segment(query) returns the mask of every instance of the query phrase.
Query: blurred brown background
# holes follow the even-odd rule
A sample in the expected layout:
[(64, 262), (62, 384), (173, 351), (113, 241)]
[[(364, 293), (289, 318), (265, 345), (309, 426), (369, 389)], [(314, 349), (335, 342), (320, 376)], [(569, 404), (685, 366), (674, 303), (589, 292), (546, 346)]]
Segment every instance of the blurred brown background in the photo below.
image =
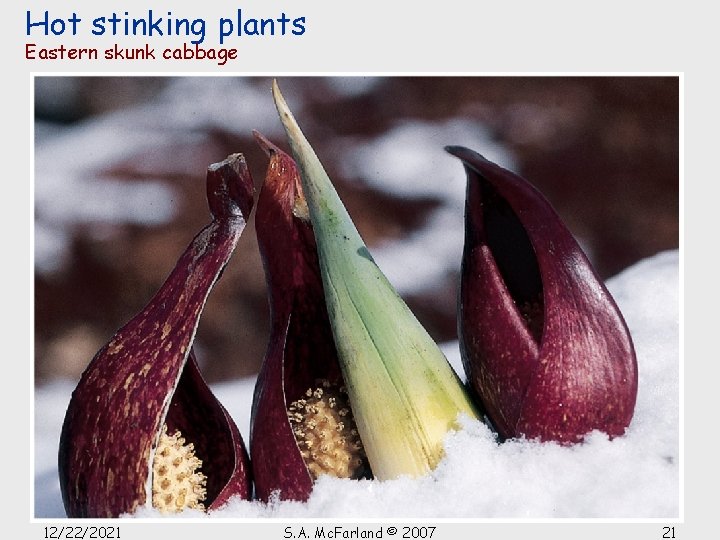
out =
[[(55, 377), (77, 378), (98, 348), (151, 298), (191, 239), (209, 220), (204, 191), (205, 167), (233, 152), (244, 152), (259, 190), (268, 161), (252, 139), (251, 130), (256, 128), (287, 149), (272, 106), (269, 78), (77, 77), (39, 77), (35, 78), (36, 176), (35, 375), (38, 384)], [(604, 279), (645, 257), (679, 245), (679, 81), (677, 77), (309, 77), (278, 80), (304, 131), (327, 168), (369, 248), (412, 237), (445, 202), (430, 192), (409, 198), (360, 178), (351, 178), (343, 163), (356, 140), (368, 145), (400, 125), (420, 122), (427, 127), (455, 119), (466, 121), (511, 159), (514, 169), (543, 191), (581, 243)], [(204, 375), (211, 382), (256, 374), (267, 344), (268, 314), (264, 279), (251, 220), (225, 273), (211, 293), (198, 330), (196, 345)], [(432, 287), (402, 293), (437, 342), (455, 339), (455, 304), (458, 275), (453, 269), (434, 281)], [(148, 180), (161, 191), (139, 191), (128, 200), (125, 187), (140, 187)], [(449, 162), (457, 183), (465, 181), (461, 166)], [(444, 141), (438, 134), (437, 145), (465, 143), (461, 140)], [(162, 185), (172, 189), (164, 199)]]

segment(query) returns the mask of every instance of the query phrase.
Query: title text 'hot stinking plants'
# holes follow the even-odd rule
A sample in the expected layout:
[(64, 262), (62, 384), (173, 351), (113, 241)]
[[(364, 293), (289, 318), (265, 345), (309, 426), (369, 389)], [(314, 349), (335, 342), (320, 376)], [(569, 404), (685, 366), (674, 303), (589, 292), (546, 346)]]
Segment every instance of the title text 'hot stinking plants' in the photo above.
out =
[(68, 517), (117, 517), (147, 506), (168, 514), (190, 509), (213, 511), (232, 498), (308, 500), (320, 475), (380, 481), (428, 474), (443, 459), (443, 441), (462, 416), (487, 421), (501, 439), (519, 437), (576, 444), (593, 430), (620, 437), (631, 422), (637, 390), (637, 367), (632, 342), (620, 312), (572, 236), (545, 198), (525, 180), (461, 146), (446, 149), (463, 161), (467, 176), (465, 240), (458, 305), (458, 332), (467, 388), (434, 342), (375, 263), (323, 167), (273, 81), (272, 94), (293, 157), (258, 132), (253, 134), (270, 161), (257, 202), (255, 225), (266, 278), (271, 327), (263, 364), (257, 378), (251, 414), (249, 456), (235, 423), (204, 382), (191, 347), (208, 293), (228, 262), (253, 206), (253, 183), (243, 157), (237, 153), (207, 168), (207, 196), (213, 221), (194, 238), (155, 297), (99, 350), (84, 372), (68, 406), (60, 440), (59, 470), (62, 495)]

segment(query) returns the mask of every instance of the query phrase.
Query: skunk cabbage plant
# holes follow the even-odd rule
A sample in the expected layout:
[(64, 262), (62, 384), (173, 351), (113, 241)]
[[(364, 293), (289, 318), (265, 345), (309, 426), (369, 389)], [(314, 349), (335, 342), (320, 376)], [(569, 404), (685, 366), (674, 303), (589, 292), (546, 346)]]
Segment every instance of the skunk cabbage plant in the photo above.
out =
[(248, 456), (238, 429), (228, 413), (213, 395), (201, 375), (191, 349), (200, 315), (210, 290), (228, 261), (244, 228), (253, 203), (253, 183), (242, 154), (235, 154), (207, 169), (207, 196), (213, 220), (190, 243), (165, 282), (143, 310), (122, 327), (97, 353), (84, 372), (70, 400), (60, 437), (59, 456), (60, 485), (67, 516), (73, 517), (107, 518), (133, 512), (143, 506), (151, 506), (163, 512), (176, 512), (188, 508), (212, 510), (222, 505), (234, 494), (247, 499), (251, 494), (251, 481)]
[(344, 478), (361, 478), (369, 475), (369, 469), (348, 401), (326, 308), (315, 239), (296, 165), (292, 158), (261, 135), (254, 134), (270, 160), (258, 201), (255, 219), (258, 242), (264, 264), (271, 315), (271, 330), (267, 351), (257, 380), (252, 410), (250, 451), (254, 466), (255, 489), (258, 499), (267, 500), (274, 492), (282, 499), (306, 500), (311, 493), (314, 480), (322, 473)]
[(458, 325), (462, 359), (470, 384), (479, 397), (490, 420), (503, 437), (523, 437), (567, 443), (580, 441), (586, 433), (596, 429), (613, 436), (622, 435), (632, 419), (637, 391), (637, 364), (631, 337), (619, 309), (570, 232), (542, 194), (524, 179), (490, 162), (477, 153), (462, 147), (447, 147), (448, 152), (462, 160), (467, 176), (465, 245), (462, 262)]

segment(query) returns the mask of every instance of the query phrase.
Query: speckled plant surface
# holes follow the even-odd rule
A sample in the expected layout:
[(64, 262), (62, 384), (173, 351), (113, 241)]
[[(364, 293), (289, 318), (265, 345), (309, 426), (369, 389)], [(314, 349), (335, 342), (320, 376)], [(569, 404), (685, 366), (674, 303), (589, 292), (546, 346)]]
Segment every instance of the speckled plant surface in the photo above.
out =
[[(243, 157), (238, 154), (210, 166), (207, 173), (207, 195), (213, 221), (194, 238), (163, 285), (141, 312), (120, 329), (92, 360), (74, 391), (65, 416), (59, 447), (59, 475), (64, 504), (69, 517), (118, 517), (152, 501), (152, 462), (164, 429), (173, 435), (177, 429), (192, 444), (194, 452), (201, 461), (206, 484), (197, 488), (206, 490), (207, 506), (214, 509), (233, 495), (249, 498), (251, 488), (249, 466), (245, 447), (232, 418), (212, 394), (203, 380), (191, 351), (193, 340), (206, 298), (232, 253), (253, 205), (253, 184)], [(179, 510), (191, 494), (180, 493)], [(186, 476), (195, 472), (194, 468), (180, 473)]]

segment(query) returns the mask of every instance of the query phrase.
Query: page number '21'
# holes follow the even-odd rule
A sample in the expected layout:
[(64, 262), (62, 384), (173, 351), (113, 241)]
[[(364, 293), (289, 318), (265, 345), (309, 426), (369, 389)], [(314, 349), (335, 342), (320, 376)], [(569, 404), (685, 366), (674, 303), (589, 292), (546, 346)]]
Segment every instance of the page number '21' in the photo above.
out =
[(665, 539), (675, 539), (675, 532), (674, 527), (670, 527), (666, 526), (667, 527), (663, 527), (663, 533), (662, 538)]

